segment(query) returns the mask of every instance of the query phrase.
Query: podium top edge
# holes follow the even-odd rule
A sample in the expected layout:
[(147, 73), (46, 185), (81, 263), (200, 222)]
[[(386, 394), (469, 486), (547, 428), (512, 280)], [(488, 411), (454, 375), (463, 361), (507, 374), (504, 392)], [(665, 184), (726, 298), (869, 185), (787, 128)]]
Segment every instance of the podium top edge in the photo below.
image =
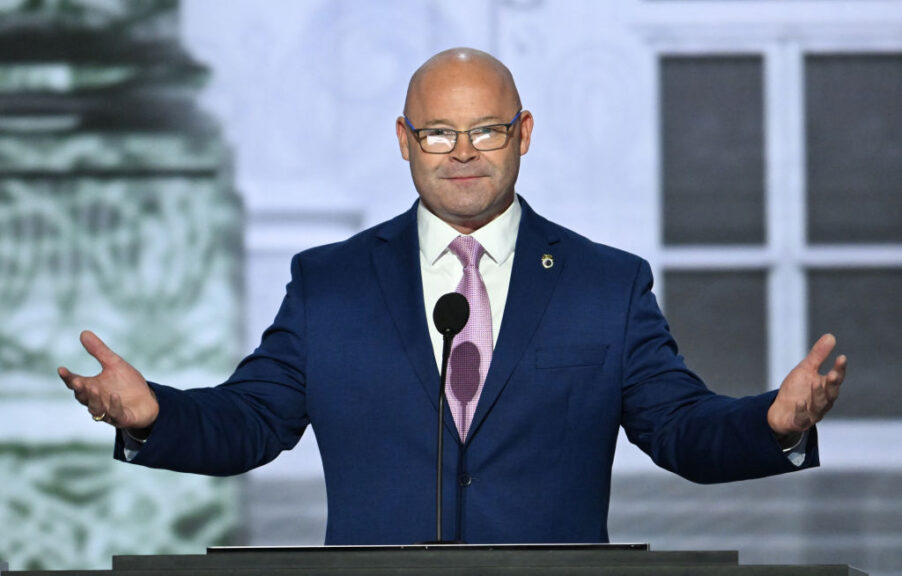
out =
[(375, 545), (284, 546), (216, 546), (207, 548), (207, 554), (229, 554), (298, 552), (311, 553), (334, 551), (365, 551), (370, 552), (412, 550), (464, 550), (468, 551), (481, 550), (528, 551), (575, 551), (618, 550), (649, 551), (649, 543), (565, 543), (543, 544), (464, 544), (454, 543), (448, 544)]

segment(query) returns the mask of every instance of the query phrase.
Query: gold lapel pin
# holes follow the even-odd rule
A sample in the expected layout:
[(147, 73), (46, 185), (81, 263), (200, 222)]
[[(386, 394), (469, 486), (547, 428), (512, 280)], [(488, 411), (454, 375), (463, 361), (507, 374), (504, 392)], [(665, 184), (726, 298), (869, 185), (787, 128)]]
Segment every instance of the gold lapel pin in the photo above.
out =
[(541, 263), (544, 268), (548, 269), (552, 268), (554, 264), (554, 260), (552, 254), (543, 254), (541, 258)]

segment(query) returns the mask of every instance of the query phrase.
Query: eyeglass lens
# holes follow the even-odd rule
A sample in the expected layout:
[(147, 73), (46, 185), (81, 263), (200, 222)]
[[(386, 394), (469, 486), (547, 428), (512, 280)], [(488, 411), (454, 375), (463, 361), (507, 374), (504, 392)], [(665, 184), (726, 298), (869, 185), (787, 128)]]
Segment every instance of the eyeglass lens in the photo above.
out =
[[(474, 148), (481, 151), (488, 151), (503, 147), (507, 143), (508, 133), (506, 125), (476, 128), (466, 132)], [(424, 131), (421, 144), (425, 152), (448, 152), (454, 149), (459, 134), (452, 130), (445, 130), (438, 129)]]

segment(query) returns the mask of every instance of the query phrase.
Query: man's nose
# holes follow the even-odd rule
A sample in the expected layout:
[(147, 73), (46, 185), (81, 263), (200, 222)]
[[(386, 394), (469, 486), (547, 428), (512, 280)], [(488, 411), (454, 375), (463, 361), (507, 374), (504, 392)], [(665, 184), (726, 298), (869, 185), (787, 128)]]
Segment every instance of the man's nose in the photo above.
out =
[(479, 151), (474, 148), (471, 139), (467, 133), (461, 133), (458, 137), (454, 148), (451, 153), (452, 158), (461, 162), (468, 162), (474, 159), (479, 155)]

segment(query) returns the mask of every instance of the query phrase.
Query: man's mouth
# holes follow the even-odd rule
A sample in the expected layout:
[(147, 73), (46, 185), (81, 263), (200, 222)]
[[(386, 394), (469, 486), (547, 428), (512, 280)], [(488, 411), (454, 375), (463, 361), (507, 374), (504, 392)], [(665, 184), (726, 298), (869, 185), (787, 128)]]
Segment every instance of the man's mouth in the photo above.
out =
[(444, 179), (456, 181), (469, 181), (477, 179), (487, 177), (482, 175), (452, 175), (448, 176), (441, 177)]

